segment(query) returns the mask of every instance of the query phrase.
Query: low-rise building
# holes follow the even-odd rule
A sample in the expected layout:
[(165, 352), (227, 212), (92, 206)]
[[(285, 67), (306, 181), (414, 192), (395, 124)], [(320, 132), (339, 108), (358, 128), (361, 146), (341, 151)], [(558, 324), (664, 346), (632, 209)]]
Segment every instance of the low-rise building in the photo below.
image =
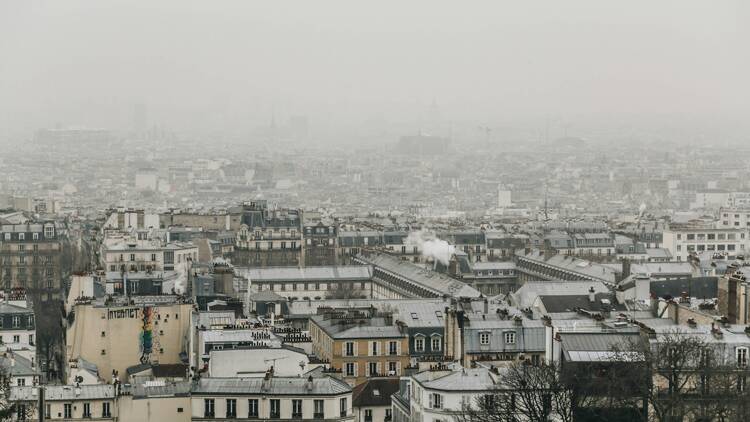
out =
[(319, 358), (329, 363), (330, 367), (341, 371), (342, 378), (352, 385), (357, 385), (368, 378), (379, 377), (398, 377), (409, 364), (409, 338), (405, 325), (395, 324), (392, 315), (382, 314), (378, 315), (372, 312), (340, 310), (327, 312), (310, 318), (309, 329), (312, 342), (312, 350)]
[(265, 377), (255, 378), (202, 378), (197, 381), (192, 390), (191, 397), (191, 412), (193, 421), (208, 421), (246, 419), (277, 420), (354, 421), (352, 405), (352, 388), (343, 381), (328, 376), (318, 377), (276, 377), (269, 373)]

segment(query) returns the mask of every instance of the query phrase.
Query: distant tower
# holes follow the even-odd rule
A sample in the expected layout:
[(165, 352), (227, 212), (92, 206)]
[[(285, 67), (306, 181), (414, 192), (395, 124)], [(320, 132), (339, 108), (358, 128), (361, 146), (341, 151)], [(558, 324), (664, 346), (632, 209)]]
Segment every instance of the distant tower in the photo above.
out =
[(502, 185), (498, 185), (498, 208), (506, 208), (512, 206), (511, 191), (506, 189)]

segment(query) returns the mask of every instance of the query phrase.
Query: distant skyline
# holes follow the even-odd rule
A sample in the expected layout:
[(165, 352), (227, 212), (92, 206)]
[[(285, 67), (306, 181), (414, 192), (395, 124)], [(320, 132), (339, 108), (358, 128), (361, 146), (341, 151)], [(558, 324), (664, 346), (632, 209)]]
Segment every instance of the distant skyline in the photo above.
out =
[(466, 129), (481, 124), (540, 130), (548, 119), (558, 122), (557, 135), (565, 124), (572, 130), (598, 128), (616, 129), (622, 124), (660, 129), (709, 131), (747, 138), (750, 103), (750, 55), (748, 51), (750, 8), (746, 1), (652, 1), (604, 2), (594, 0), (509, 2), (501, 1), (459, 2), (428, 1), (355, 3), (344, 1), (291, 2), (95, 1), (35, 2), (0, 0), (0, 139), (28, 135), (40, 127), (79, 125), (126, 130), (137, 122), (159, 125), (181, 133), (219, 133), (239, 137), (269, 123), (274, 115), (283, 124), (292, 116), (307, 116), (313, 133), (358, 133), (376, 123), (411, 129), (421, 126), (435, 101), (444, 119)]

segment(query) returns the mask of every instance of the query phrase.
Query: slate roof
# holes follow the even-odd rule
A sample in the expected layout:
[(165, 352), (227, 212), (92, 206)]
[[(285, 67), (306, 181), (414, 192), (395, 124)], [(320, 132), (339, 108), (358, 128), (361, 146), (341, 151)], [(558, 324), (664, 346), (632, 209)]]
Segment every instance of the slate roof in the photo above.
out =
[(381, 269), (399, 276), (438, 294), (447, 294), (454, 297), (478, 297), (481, 293), (469, 285), (440, 273), (423, 268), (415, 264), (387, 254), (372, 254), (368, 256), (358, 255), (356, 260), (372, 265)]
[[(501, 320), (497, 319), (490, 319), (486, 320), (471, 320), (469, 324), (464, 330), (465, 353), (492, 353), (515, 352), (537, 352), (545, 350), (545, 327), (541, 320), (522, 319), (520, 326), (512, 319)], [(479, 338), (481, 332), (490, 332), (490, 345), (480, 345)], [(504, 333), (515, 332), (515, 343), (506, 343)]]
[(358, 385), (353, 390), (353, 396), (352, 400), (355, 407), (372, 406), (386, 406), (390, 407), (391, 403), (391, 396), (395, 393), (399, 391), (399, 379), (370, 379)]
[(414, 375), (412, 378), (426, 389), (445, 391), (484, 391), (491, 390), (496, 385), (496, 381), (491, 375), (489, 369), (483, 368), (476, 368), (472, 369), (464, 369), (453, 371), (449, 373), (436, 373), (429, 371), (425, 371)]
[(320, 327), (324, 331), (333, 339), (349, 339), (372, 338), (400, 338), (406, 336), (395, 325), (387, 324), (385, 318), (377, 317), (364, 319), (365, 324), (361, 325), (356, 323), (348, 324), (342, 324), (343, 319), (338, 319), (332, 318), (328, 319), (323, 315), (317, 315), (310, 318), (310, 320)]
[(189, 396), (193, 384), (187, 380), (182, 382), (155, 384), (151, 383), (147, 384), (137, 384), (128, 386), (124, 385), (122, 387), (124, 392), (129, 392), (135, 399), (159, 397), (180, 397)]
[(247, 278), (253, 282), (286, 281), (328, 281), (345, 280), (366, 281), (370, 280), (372, 276), (371, 268), (368, 266), (357, 265), (353, 266), (331, 266), (299, 267), (245, 268), (235, 268), (236, 274)]
[(0, 302), (0, 315), (5, 314), (33, 314), (33, 310), (29, 309), (19, 306), (4, 302)]
[(612, 311), (624, 311), (628, 310), (625, 306), (617, 302), (614, 295), (607, 293), (595, 293), (595, 303), (590, 303), (588, 294), (582, 295), (543, 295), (539, 297), (542, 302), (547, 313), (552, 313), (575, 312), (574, 308), (580, 308), (596, 312), (602, 310), (602, 299), (606, 299), (610, 301), (609, 309)]
[[(83, 400), (110, 399), (114, 399), (114, 386), (110, 384), (93, 384), (89, 385), (81, 385), (77, 388), (73, 386), (49, 385), (45, 386), (45, 400), (50, 401), (64, 401)], [(9, 400), (14, 401), (37, 401), (39, 395), (34, 393), (37, 387), (31, 386), (25, 386), (21, 387), (15, 386), (10, 388)], [(80, 394), (76, 394), (76, 389), (80, 389)]]
[(18, 354), (13, 355), (14, 364), (13, 365), (10, 357), (0, 356), (0, 366), (10, 373), (8, 375), (18, 377), (39, 375), (39, 371), (37, 367), (32, 367), (31, 361)]
[(351, 387), (346, 383), (329, 376), (318, 378), (312, 378), (312, 388), (308, 390), (308, 379), (300, 377), (272, 377), (267, 384), (267, 388), (263, 388), (264, 378), (202, 378), (196, 382), (192, 389), (193, 395), (229, 395), (252, 394), (299, 396), (303, 395), (308, 396), (312, 395), (325, 396), (346, 394), (352, 391)]

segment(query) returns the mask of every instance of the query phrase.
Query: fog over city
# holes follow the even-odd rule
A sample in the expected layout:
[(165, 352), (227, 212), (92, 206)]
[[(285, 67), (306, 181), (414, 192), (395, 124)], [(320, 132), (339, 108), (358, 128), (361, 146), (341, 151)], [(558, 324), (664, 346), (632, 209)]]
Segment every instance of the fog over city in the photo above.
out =
[(40, 127), (67, 125), (130, 129), (134, 106), (146, 106), (149, 121), (185, 134), (212, 134), (227, 140), (254, 141), (253, 131), (276, 118), (305, 115), (316, 142), (384, 142), (376, 132), (396, 127), (417, 130), (423, 126), (431, 103), (439, 105), (442, 117), (457, 129), (479, 125), (501, 128), (516, 141), (551, 124), (554, 133), (561, 137), (566, 127), (587, 137), (613, 135), (619, 130), (663, 130), (682, 141), (706, 132), (739, 142), (738, 128), (746, 135), (750, 93), (747, 78), (750, 62), (746, 44), (750, 36), (750, 6), (744, 1), (576, 2), (472, 2), (394, 1), (359, 3), (343, 1), (289, 2), (110, 1), (23, 2), (3, 1), (0, 7), (0, 136), (11, 143)]
[(750, 1), (382, 1), (0, 0), (0, 385), (0, 421), (88, 420), (137, 422), (265, 420), (316, 422), (750, 422), (750, 158)]

